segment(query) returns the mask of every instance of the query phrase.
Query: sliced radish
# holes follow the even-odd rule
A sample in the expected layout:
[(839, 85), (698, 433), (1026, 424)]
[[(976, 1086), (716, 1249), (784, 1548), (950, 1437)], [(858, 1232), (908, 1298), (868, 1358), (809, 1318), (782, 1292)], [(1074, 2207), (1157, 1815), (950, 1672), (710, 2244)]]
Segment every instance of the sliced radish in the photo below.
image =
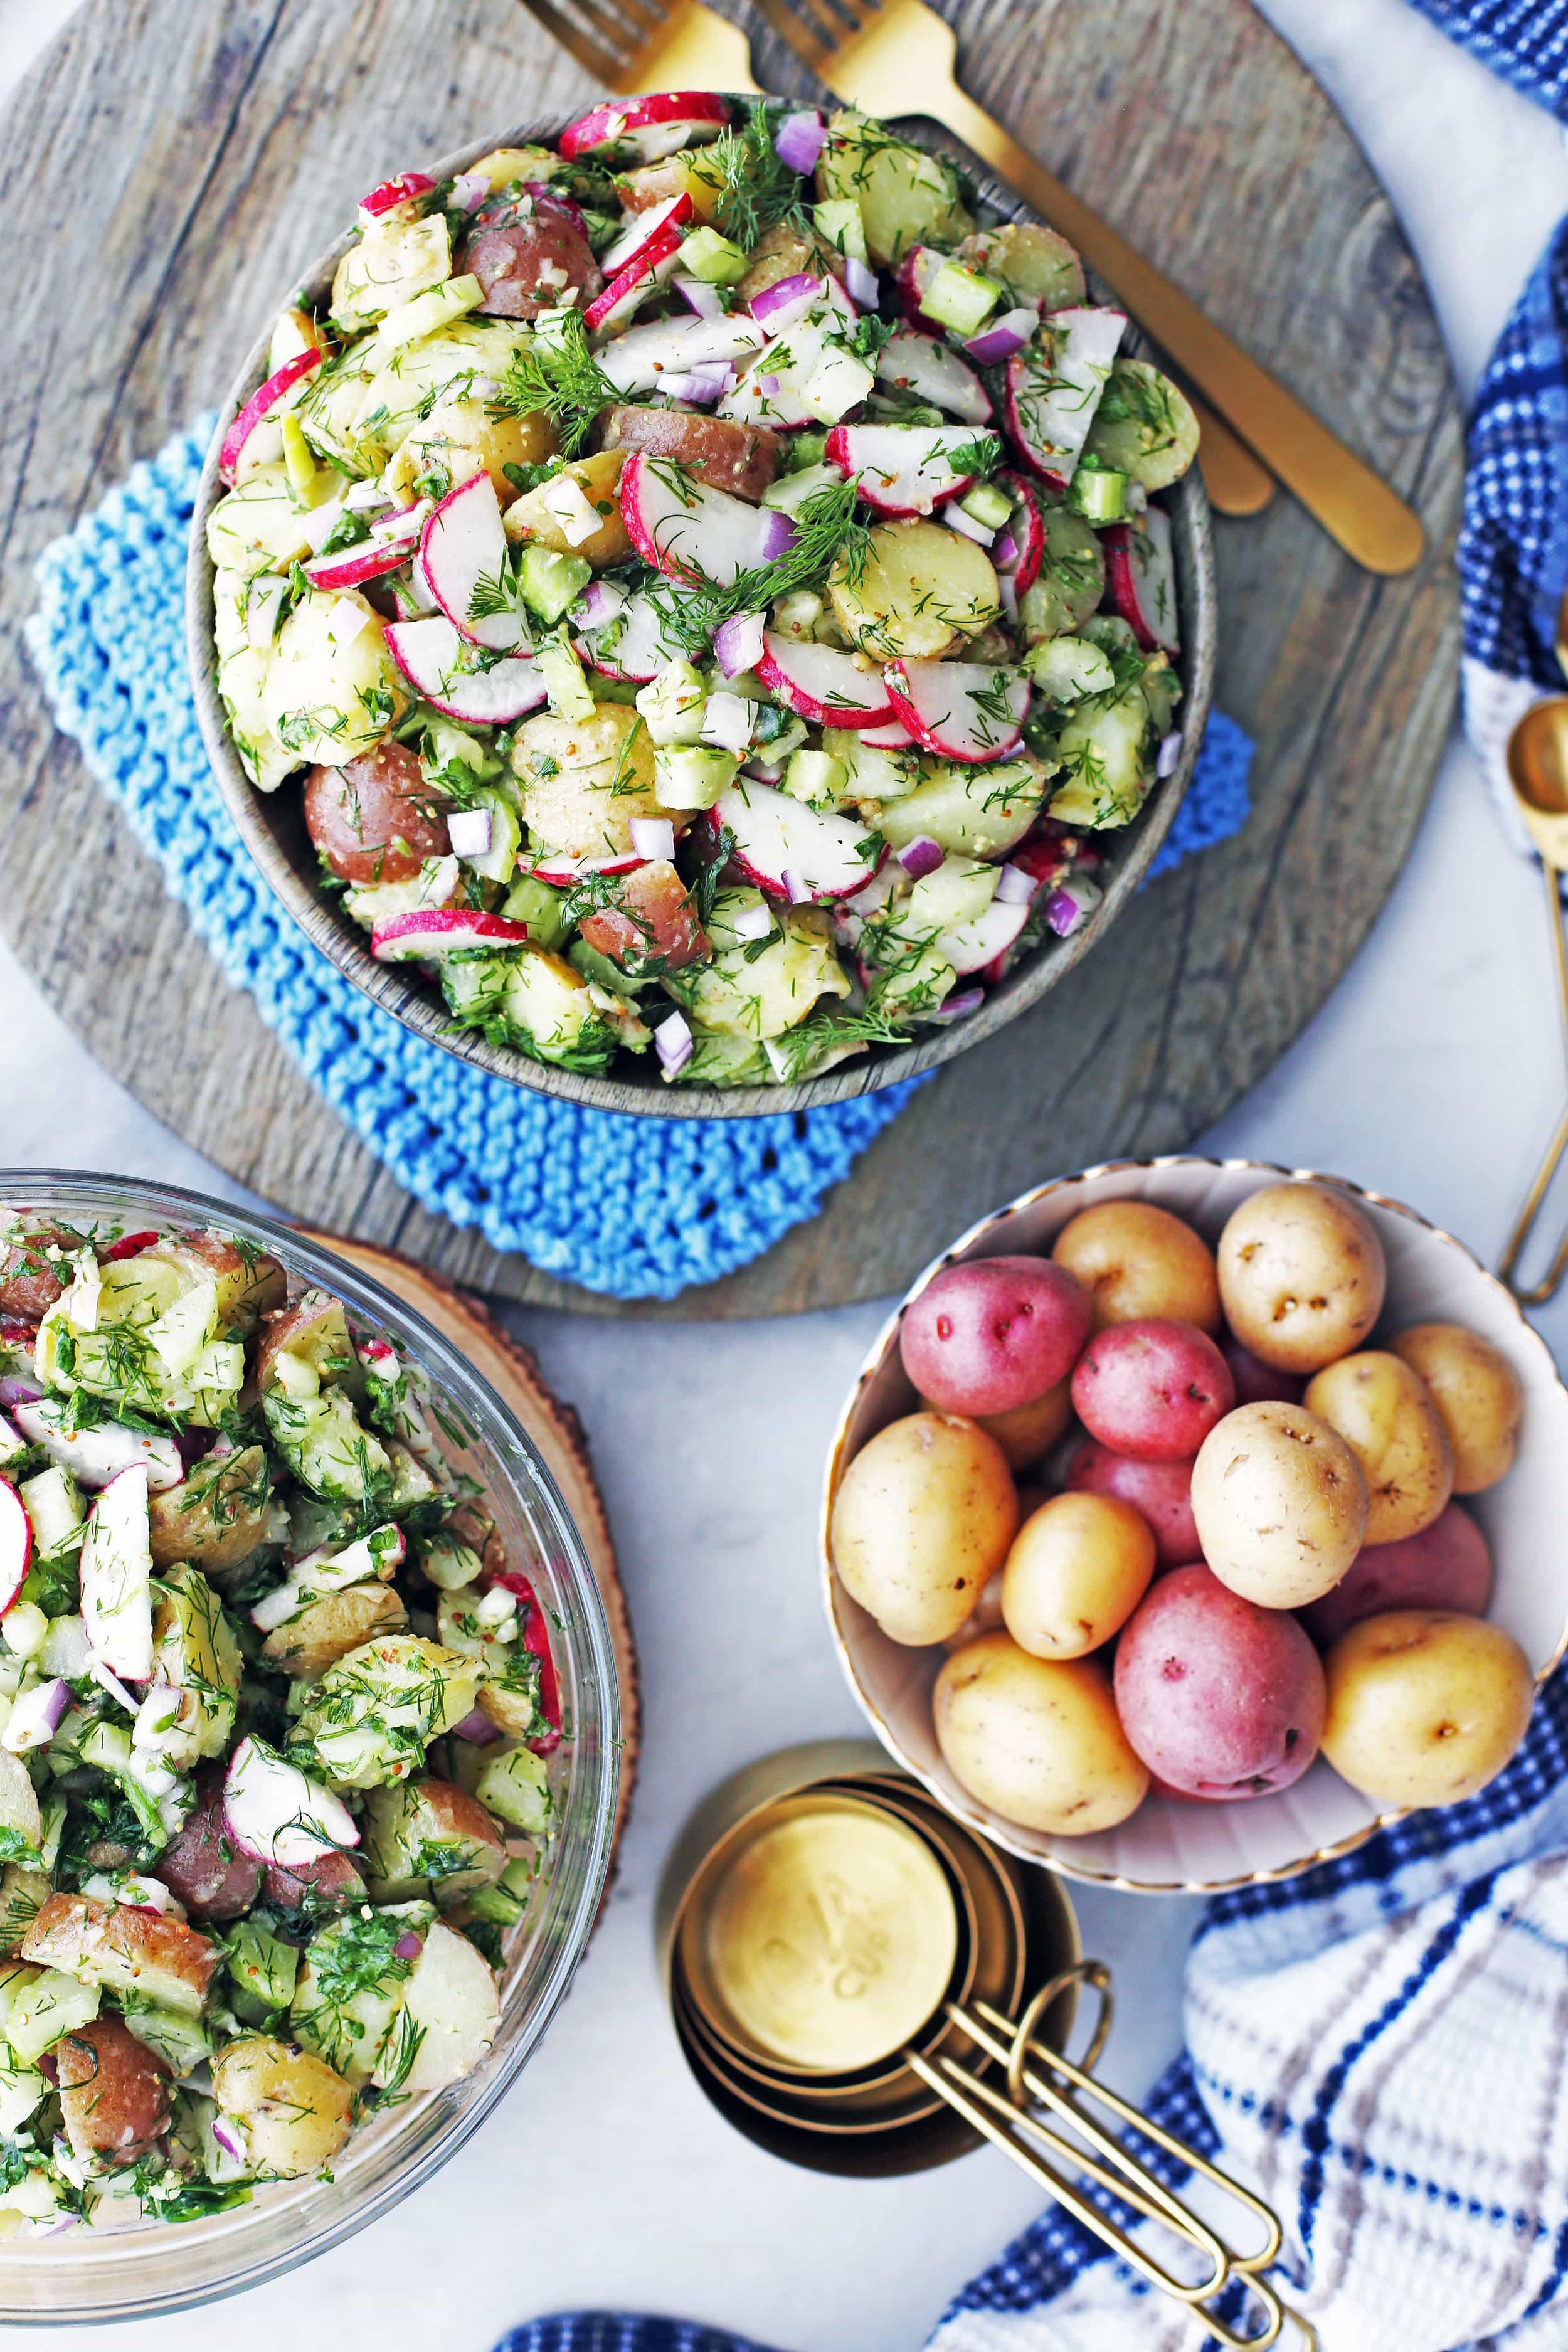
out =
[(591, 637), (577, 640), (579, 648), (601, 675), (642, 683), (648, 682), (686, 649), (680, 643), (666, 635), (667, 604), (683, 602), (681, 589), (672, 585), (658, 600), (641, 592), (630, 597), (619, 617), (619, 634), (612, 623)]
[(103, 1263), (119, 1263), (142, 1254), (156, 1244), (161, 1237), (156, 1229), (143, 1229), (125, 1234), (99, 1252)]
[(847, 478), (856, 478), (859, 497), (878, 511), (891, 515), (929, 515), (937, 504), (969, 489), (983, 469), (984, 458), (995, 453), (979, 443), (975, 433), (963, 426), (929, 427), (873, 425), (837, 425), (827, 435), (824, 458)]
[(936, 249), (917, 244), (904, 255), (895, 272), (894, 284), (900, 306), (912, 324), (929, 331), (929, 324), (921, 310), (922, 299), (948, 257)]
[(1006, 369), (1005, 410), (1008, 430), (1025, 462), (1054, 486), (1065, 489), (1076, 469), (1127, 323), (1126, 314), (1115, 309), (1081, 307), (1053, 312), (1043, 322), (1039, 339), (1015, 356)]
[(437, 183), (424, 172), (411, 171), (395, 176), (380, 184), (361, 200), (359, 207), (362, 214), (373, 218), (379, 217), (400, 204), (434, 192)]
[(224, 436), (220, 448), (218, 466), (220, 478), (227, 484), (233, 485), (239, 456), (256, 425), (262, 422), (286, 393), (306, 374), (320, 364), (323, 354), (318, 349), (300, 352), (279, 367), (241, 407)]
[(489, 473), (482, 468), (447, 495), (426, 517), (419, 543), (420, 563), (424, 580), (443, 613), (462, 635), (492, 650), (509, 651), (530, 645), (527, 625), (520, 613), (506, 612), (474, 620), (470, 610), (480, 581), (499, 582), (504, 573), (508, 551), (499, 500)]
[(886, 846), (863, 820), (822, 814), (766, 783), (737, 782), (720, 796), (710, 815), (713, 825), (729, 829), (734, 839), (733, 863), (755, 884), (774, 898), (826, 902), (847, 898), (865, 887), (887, 857)]
[(715, 138), (730, 121), (730, 110), (723, 98), (708, 91), (679, 91), (622, 99), (603, 103), (569, 126), (556, 142), (561, 154), (569, 160), (607, 146), (627, 145), (646, 163), (658, 161), (687, 145)]
[(224, 1783), (223, 1811), (235, 1844), (250, 1858), (292, 1869), (317, 1861), (325, 1853), (356, 1846), (360, 1833), (353, 1816), (341, 1800), (250, 1735), (234, 1751)]
[(0, 1477), (0, 1615), (11, 1607), (21, 1590), (30, 1565), (32, 1550), (32, 1531), (27, 1514), (15, 1486)]
[(960, 976), (991, 966), (1013, 946), (1026, 924), (1030, 910), (1028, 903), (1012, 903), (994, 898), (982, 915), (939, 934), (935, 943), (938, 951)]
[(987, 763), (1009, 757), (1017, 750), (1031, 691), (1026, 674), (1005, 667), (946, 661), (905, 659), (889, 664), (885, 674), (896, 714), (923, 748), (963, 763)]
[[(999, 577), (1010, 580), (1015, 601), (1026, 593), (1039, 576), (1045, 551), (1044, 519), (1038, 493), (1033, 483), (1018, 473), (1007, 469), (996, 477), (998, 486), (1014, 497), (1014, 510), (1004, 533), (991, 547), (992, 561)], [(1011, 541), (1012, 555), (1006, 553), (1005, 542)]]
[(893, 751), (913, 747), (917, 740), (902, 721), (896, 718), (885, 724), (861, 730), (860, 740), (870, 748)]
[(816, 642), (796, 640), (765, 631), (756, 673), (761, 681), (796, 715), (819, 727), (853, 730), (883, 726), (892, 718), (892, 702), (880, 672), (858, 667), (852, 655)]
[(920, 400), (932, 404), (970, 425), (985, 425), (993, 415), (993, 404), (974, 370), (945, 343), (931, 334), (901, 330), (891, 336), (877, 360), (878, 379), (910, 392)]
[(477, 724), (503, 724), (535, 709), (548, 698), (546, 685), (532, 659), (521, 656), (505, 658), (488, 668), (474, 667), (474, 648), (444, 615), (387, 625), (384, 639), (399, 669), (421, 696), (447, 716)]
[(89, 1491), (106, 1488), (110, 1482), (131, 1466), (145, 1468), (152, 1491), (164, 1491), (179, 1484), (184, 1474), (179, 1448), (173, 1437), (149, 1435), (109, 1421), (67, 1434), (68, 1412), (50, 1400), (23, 1401), (10, 1408), (16, 1425), (30, 1443), (44, 1446), (52, 1462), (67, 1469)]
[(375, 960), (390, 963), (424, 961), (460, 953), (521, 946), (528, 940), (527, 924), (497, 915), (456, 908), (425, 908), (375, 921), (372, 933), (372, 954)]
[[(803, 426), (835, 425), (845, 414), (865, 398), (876, 383), (872, 369), (845, 346), (836, 304), (826, 287), (820, 287), (808, 313), (756, 355), (737, 385), (721, 399), (719, 414), (733, 419), (786, 430)], [(845, 299), (834, 281), (828, 281), (840, 306)]]
[(613, 334), (630, 320), (644, 300), (674, 273), (682, 239), (681, 230), (667, 225), (646, 242), (634, 260), (615, 278), (584, 311), (584, 322), (590, 333)]
[(690, 472), (669, 460), (637, 450), (626, 462), (620, 477), (619, 492), (623, 520), (637, 550), (646, 562), (670, 576), (728, 587), (743, 572), (773, 559), (780, 551), (773, 530), (783, 519), (777, 509), (762, 509), (697, 480)]
[(622, 235), (616, 238), (597, 259), (606, 283), (640, 260), (647, 247), (656, 239), (665, 228), (682, 228), (691, 221), (693, 207), (690, 195), (684, 190), (649, 212), (635, 214)]
[(647, 861), (636, 853), (614, 857), (574, 857), (562, 854), (549, 854), (528, 869), (531, 877), (557, 887), (568, 887), (574, 881), (591, 874), (616, 875), (631, 872)]
[(1131, 625), (1144, 651), (1160, 649), (1173, 656), (1180, 651), (1174, 571), (1170, 521), (1163, 510), (1150, 506), (1138, 528), (1117, 524), (1103, 533), (1109, 593), (1118, 613)]
[(353, 589), (407, 564), (417, 544), (417, 533), (411, 533), (400, 541), (365, 541), (330, 555), (311, 560), (301, 567), (312, 587), (324, 592)]
[(144, 1465), (123, 1468), (102, 1488), (89, 1517), (79, 1559), (80, 1604), (86, 1639), (94, 1665), (130, 1681), (145, 1681), (153, 1675), (152, 1562), (149, 1523), (149, 1479)]
[(761, 348), (766, 338), (755, 321), (742, 315), (734, 316), (673, 318), (634, 328), (610, 343), (598, 357), (603, 373), (622, 391), (657, 391), (665, 388), (668, 377), (728, 363)]

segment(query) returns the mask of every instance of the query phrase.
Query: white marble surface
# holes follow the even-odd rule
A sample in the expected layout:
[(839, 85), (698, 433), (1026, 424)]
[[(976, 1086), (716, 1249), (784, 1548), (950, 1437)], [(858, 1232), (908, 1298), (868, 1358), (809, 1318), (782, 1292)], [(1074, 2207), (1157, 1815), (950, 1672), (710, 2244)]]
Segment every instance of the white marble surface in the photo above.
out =
[[(481, 2352), (511, 2320), (583, 2302), (680, 2313), (727, 2325), (792, 2352), (901, 2352), (919, 2344), (950, 2293), (1035, 2211), (1037, 2197), (1000, 2159), (983, 2155), (912, 2181), (850, 2187), (789, 2169), (752, 2150), (715, 2118), (686, 2076), (661, 2011), (651, 1947), (650, 1906), (663, 1854), (685, 1811), (715, 1779), (773, 1745), (858, 1727), (817, 1619), (811, 1537), (820, 1461), (838, 1401), (879, 1316), (868, 1307), (784, 1324), (637, 1330), (537, 1312), (517, 1318), (555, 1384), (584, 1410), (616, 1526), (641, 1649), (648, 1722), (638, 1802), (614, 1901), (573, 1996), (531, 2072), (479, 2137), (413, 2203), (302, 2275), (230, 2303), (216, 2324), (235, 2352), (261, 2352), (278, 2341)], [(1538, 883), (1503, 847), (1466, 753), (1455, 746), (1409, 866), (1369, 944), (1326, 1010), (1262, 1087), (1202, 1144), (1342, 1171), (1411, 1201), (1492, 1256), (1564, 1086)], [(1452, 49), (1400, 0), (1270, 0), (1267, 12), (1326, 81), (1394, 193), (1433, 287), (1461, 382), (1469, 388), (1520, 283), (1568, 202), (1568, 161), (1553, 124)], [(13, 1162), (117, 1168), (234, 1193), (228, 1181), (157, 1126), (81, 1051), (0, 952), (0, 1070)], [(1178, 2003), (1170, 1958), (1191, 1906), (1090, 1895), (1080, 1905), (1089, 1945), (1117, 1962), (1121, 1998), (1110, 2071), (1130, 2089), (1144, 2089), (1178, 2042)], [(17, 76), (69, 12), (70, 0), (0, 0), (0, 89)], [(195, 2315), (116, 2331), (124, 2352), (187, 2352), (215, 2324)], [(1568, 1342), (1568, 1297), (1542, 1323), (1561, 1351)], [(648, 1399), (667, 1400), (657, 1441), (647, 1435)]]

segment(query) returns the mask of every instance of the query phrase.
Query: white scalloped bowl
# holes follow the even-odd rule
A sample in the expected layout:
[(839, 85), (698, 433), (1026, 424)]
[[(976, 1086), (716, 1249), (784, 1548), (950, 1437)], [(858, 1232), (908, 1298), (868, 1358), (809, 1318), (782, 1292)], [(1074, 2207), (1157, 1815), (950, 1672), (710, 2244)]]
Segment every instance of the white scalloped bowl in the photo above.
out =
[[(923, 1271), (879, 1336), (850, 1393), (829, 1456), (820, 1529), (825, 1604), (843, 1669), (859, 1704), (885, 1746), (960, 1821), (1023, 1859), (1044, 1863), (1074, 1878), (1151, 1894), (1206, 1892), (1288, 1875), (1352, 1849), (1399, 1814), (1377, 1810), (1321, 1759), (1289, 1790), (1247, 1802), (1204, 1804), (1151, 1795), (1131, 1819), (1112, 1831), (1072, 1840), (1024, 1829), (982, 1805), (963, 1789), (942, 1760), (932, 1728), (931, 1693), (945, 1651), (895, 1644), (847, 1591), (833, 1569), (826, 1533), (832, 1499), (849, 1461), (874, 1433), (920, 1403), (899, 1360), (898, 1333), (903, 1308), (946, 1266), (969, 1258), (1048, 1252), (1056, 1234), (1081, 1209), (1110, 1199), (1150, 1200), (1188, 1219), (1213, 1244), (1237, 1203), (1267, 1183), (1315, 1171), (1186, 1157), (1112, 1163), (1041, 1185), (977, 1223)], [(1375, 1223), (1387, 1257), (1389, 1292), (1380, 1331), (1420, 1319), (1452, 1319), (1479, 1331), (1505, 1354), (1525, 1384), (1525, 1412), (1517, 1458), (1508, 1476), (1489, 1493), (1464, 1498), (1484, 1528), (1495, 1559), (1495, 1587), (1488, 1615), (1519, 1640), (1542, 1683), (1568, 1647), (1568, 1397), (1550, 1352), (1507, 1290), (1456, 1240), (1404, 1205), (1336, 1178)]]

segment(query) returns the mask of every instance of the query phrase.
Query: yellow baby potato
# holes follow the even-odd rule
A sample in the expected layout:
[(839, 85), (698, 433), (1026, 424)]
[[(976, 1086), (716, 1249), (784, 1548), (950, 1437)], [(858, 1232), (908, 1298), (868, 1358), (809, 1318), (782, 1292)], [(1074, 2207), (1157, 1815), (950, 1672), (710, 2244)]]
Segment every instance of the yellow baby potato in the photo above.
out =
[(999, 1445), (973, 1422), (952, 1414), (923, 1411), (891, 1424), (875, 1435), (848, 1465), (834, 1500), (829, 1526), (832, 1560), (847, 1591), (896, 1642), (915, 1646), (942, 1642), (965, 1622), (991, 1575), (1003, 1565), (1019, 1516), (1013, 1480)]
[(1300, 1607), (1329, 1591), (1349, 1569), (1363, 1543), (1367, 1519), (1367, 1482), (1360, 1463), (1346, 1440), (1314, 1413), (1287, 1402), (1268, 1401), (1239, 1407), (1220, 1420), (1203, 1444), (1194, 1465), (1190, 1496), (1204, 1557), (1219, 1580), (1258, 1606), (1281, 1609)]
[(1475, 1795), (1508, 1764), (1525, 1735), (1533, 1703), (1534, 1682), (1529, 1661), (1510, 1634), (1486, 1621), (1438, 1610), (1411, 1609), (1364, 1619), (1343, 1635), (1326, 1658), (1327, 1711), (1321, 1749), (1342, 1777), (1380, 1806), (1416, 1807), (1453, 1802)]
[(1436, 1520), (1451, 1497), (1454, 1474), (1453, 1456), (1445, 1427), (1424, 1381), (1401, 1357), (1381, 1350), (1366, 1350), (1343, 1358), (1317, 1373), (1305, 1392), (1304, 1406), (1339, 1432), (1361, 1462), (1370, 1493), (1365, 1540), (1374, 1546), (1415, 1535)]
[(1157, 1559), (1153, 1533), (1142, 1515), (1125, 1501), (1091, 1493), (1069, 1492), (1052, 1496), (1025, 1521), (1012, 1545), (1004, 1571), (1001, 1602), (1005, 1627), (1021, 1648), (1040, 1658), (1071, 1659), (1086, 1655), (1110, 1639), (1131, 1613), (1151, 1582)]
[(1042, 1396), (1005, 1412), (975, 1416), (978, 1425), (993, 1436), (1001, 1448), (1010, 1468), (1016, 1472), (1035, 1465), (1063, 1436), (1072, 1419), (1069, 1378), (1046, 1391)]
[(1217, 1250), (1218, 1280), (1225, 1313), (1237, 1338), (1263, 1362), (1282, 1370), (1309, 1374), (1360, 1346), (1378, 1319), (1386, 1286), (1384, 1251), (1373, 1223), (1348, 1196), (1330, 1185), (1285, 1182), (1263, 1188), (1239, 1205), (1226, 1224)]
[(1019, 1825), (1058, 1835), (1085, 1835), (1113, 1827), (1134, 1812), (1147, 1791), (1150, 1778), (1128, 1742), (1116, 1712), (1110, 1677), (1097, 1660), (1047, 1660), (1029, 1655), (1005, 1632), (975, 1640), (951, 1656), (939, 1675), (932, 1698), (936, 1734), (946, 1763), (964, 1788), (982, 1803)]
[(1059, 1233), (1052, 1247), (1052, 1259), (1076, 1276), (1093, 1299), (1095, 1331), (1116, 1323), (1157, 1317), (1192, 1323), (1212, 1335), (1220, 1328), (1221, 1307), (1214, 1253), (1187, 1222), (1153, 1203), (1129, 1200), (1102, 1202), (1079, 1213)]
[(1391, 1343), (1394, 1353), (1414, 1369), (1426, 1384), (1447, 1435), (1454, 1460), (1454, 1492), (1462, 1496), (1483, 1491), (1500, 1481), (1512, 1465), (1523, 1408), (1523, 1389), (1519, 1375), (1500, 1350), (1477, 1333), (1458, 1325), (1433, 1322), (1412, 1327), (1397, 1334)]

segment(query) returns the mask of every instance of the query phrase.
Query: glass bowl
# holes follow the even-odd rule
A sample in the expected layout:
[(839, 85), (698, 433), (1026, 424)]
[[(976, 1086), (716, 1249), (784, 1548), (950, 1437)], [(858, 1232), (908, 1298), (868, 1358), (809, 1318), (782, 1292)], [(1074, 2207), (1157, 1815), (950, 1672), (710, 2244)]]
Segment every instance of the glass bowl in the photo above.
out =
[(214, 2300), (294, 2268), (376, 2220), (422, 2183), (466, 2141), (521, 2073), (563, 1998), (594, 1923), (610, 1864), (619, 1772), (621, 1703), (608, 1625), (584, 1547), (546, 1467), (514, 1414), (445, 1339), (388, 1291), (281, 1223), (181, 1189), (76, 1172), (0, 1173), (0, 1212), (36, 1211), (77, 1226), (217, 1228), (271, 1251), (287, 1269), (291, 1293), (316, 1285), (338, 1297), (356, 1328), (385, 1335), (423, 1369), (471, 1433), (471, 1444), (445, 1449), (484, 1485), (510, 1562), (529, 1574), (549, 1612), (566, 1735), (550, 1762), (557, 1824), (553, 1848), (528, 1913), (508, 1935), (498, 2038), (484, 2061), (464, 2079), (441, 2092), (419, 2095), (357, 2130), (332, 2168), (332, 2178), (258, 2186), (250, 2204), (195, 2222), (74, 2231), (53, 2240), (0, 2241), (0, 2322), (48, 2325), (157, 2315)]

